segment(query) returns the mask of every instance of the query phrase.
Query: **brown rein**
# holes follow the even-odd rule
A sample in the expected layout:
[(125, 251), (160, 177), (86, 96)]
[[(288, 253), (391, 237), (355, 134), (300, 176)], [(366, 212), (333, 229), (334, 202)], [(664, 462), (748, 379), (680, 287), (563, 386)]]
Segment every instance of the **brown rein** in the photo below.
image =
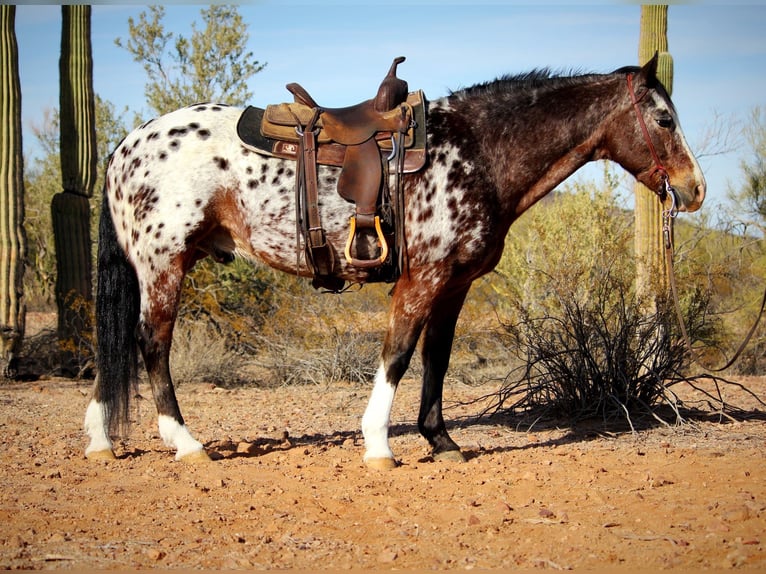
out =
[(684, 322), (677, 290), (674, 268), (674, 254), (671, 230), (673, 218), (666, 209), (663, 213), (663, 231), (665, 243), (665, 259), (668, 277), (676, 313), (682, 334), (693, 361), (711, 372), (722, 372), (734, 364), (749, 343), (766, 309), (766, 289), (764, 292), (760, 308), (756, 319), (743, 341), (729, 360), (721, 367), (713, 368), (703, 364), (700, 360), (700, 355), (694, 350)]
[(766, 290), (765, 290), (758, 315), (753, 325), (731, 359), (726, 362), (722, 367), (711, 368), (701, 363), (699, 354), (695, 352), (684, 321), (677, 289), (674, 267), (674, 256), (672, 226), (677, 213), (677, 197), (674, 189), (670, 184), (670, 177), (661, 162), (652, 141), (642, 114), (638, 105), (640, 98), (636, 97), (633, 85), (633, 74), (628, 74), (627, 80), (630, 97), (646, 142), (655, 164), (655, 172), (660, 172), (663, 185), (662, 189), (655, 192), (662, 202), (669, 194), (671, 201), (671, 207), (662, 211), (663, 225), (662, 230), (665, 249), (665, 262), (676, 314), (685, 343), (694, 362), (712, 372), (720, 372), (730, 367), (737, 360), (748, 344), (754, 334), (766, 307)]

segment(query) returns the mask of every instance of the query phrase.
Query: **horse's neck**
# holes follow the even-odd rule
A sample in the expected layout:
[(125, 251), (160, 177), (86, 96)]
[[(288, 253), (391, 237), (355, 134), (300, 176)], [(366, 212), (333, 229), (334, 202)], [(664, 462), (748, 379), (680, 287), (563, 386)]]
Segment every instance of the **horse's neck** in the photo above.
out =
[(514, 219), (551, 191), (586, 163), (597, 158), (597, 151), (601, 142), (603, 123), (609, 109), (614, 105), (603, 85), (595, 84), (569, 87), (541, 97), (532, 105), (521, 108), (509, 108), (500, 123), (506, 123), (504, 135), (485, 140), (485, 154), (490, 158), (497, 190), (501, 195), (501, 204), (505, 205)]

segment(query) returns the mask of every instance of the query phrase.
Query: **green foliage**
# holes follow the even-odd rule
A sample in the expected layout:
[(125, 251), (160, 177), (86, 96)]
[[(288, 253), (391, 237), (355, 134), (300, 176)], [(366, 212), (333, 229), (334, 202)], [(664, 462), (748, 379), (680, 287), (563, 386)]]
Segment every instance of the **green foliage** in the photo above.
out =
[(589, 299), (594, 285), (603, 283), (608, 272), (611, 276), (630, 277), (636, 272), (632, 255), (632, 222), (627, 212), (619, 208), (618, 180), (607, 164), (603, 186), (597, 189), (588, 184), (576, 183), (562, 193), (555, 193), (534, 207), (512, 226), (505, 242), (505, 252), (495, 271), (503, 279), (493, 281), (493, 286), (500, 297), (500, 311), (506, 319), (513, 322), (521, 318), (519, 314), (549, 314), (561, 311), (565, 302), (569, 300), (584, 302)]
[[(25, 276), (25, 292), (30, 305), (37, 308), (46, 308), (53, 304), (54, 298), (53, 292), (56, 278), (54, 245), (50, 206), (51, 198), (60, 191), (62, 178), (60, 156), (60, 124), (58, 110), (53, 109), (46, 112), (40, 124), (33, 126), (33, 132), (41, 151), (41, 156), (26, 164), (25, 181), (26, 215), (26, 227), (28, 239), (27, 262), (27, 272)], [(97, 174), (95, 189), (100, 190), (103, 185), (103, 174), (107, 157), (127, 132), (126, 123), (123, 117), (125, 113), (117, 114), (114, 105), (96, 96)], [(101, 204), (100, 197), (91, 204), (91, 237), (97, 237), (97, 225)]]
[(198, 263), (193, 271), (188, 275), (183, 287), (181, 306), (179, 312), (179, 320), (186, 323), (201, 322), (211, 325), (220, 336), (227, 340), (230, 347), (243, 351), (252, 350), (257, 346), (256, 333), (266, 317), (273, 312), (277, 304), (271, 283), (274, 272), (264, 266), (254, 265), (238, 258), (228, 265), (219, 265), (209, 258)]
[(148, 77), (146, 88), (147, 101), (153, 110), (160, 114), (194, 103), (206, 101), (218, 101), (234, 105), (243, 105), (253, 96), (246, 86), (249, 79), (264, 68), (265, 64), (260, 64), (246, 48), (248, 37), (247, 27), (235, 6), (212, 5), (200, 11), (205, 27), (200, 30), (193, 23), (191, 37), (179, 36), (174, 39), (174, 34), (165, 31), (163, 20), (166, 10), (161, 6), (149, 6), (149, 12), (142, 12), (137, 22), (129, 18), (130, 39), (124, 41), (118, 38), (116, 43), (130, 52), (136, 61), (143, 65)]
[(744, 136), (750, 155), (741, 161), (741, 169), (744, 182), (740, 190), (730, 189), (728, 195), (736, 210), (731, 215), (741, 221), (746, 232), (751, 227), (762, 235), (766, 234), (766, 112), (763, 107), (757, 106), (751, 112), (750, 121), (745, 123)]

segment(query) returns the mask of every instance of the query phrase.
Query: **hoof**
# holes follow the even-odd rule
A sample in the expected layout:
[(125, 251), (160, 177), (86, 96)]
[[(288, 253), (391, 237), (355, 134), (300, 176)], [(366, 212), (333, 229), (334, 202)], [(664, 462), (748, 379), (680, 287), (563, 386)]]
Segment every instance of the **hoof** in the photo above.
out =
[(393, 458), (371, 458), (365, 460), (365, 465), (369, 468), (377, 470), (392, 470), (398, 466), (396, 460)]
[(203, 450), (197, 450), (189, 453), (177, 459), (183, 463), (195, 464), (209, 462), (212, 460), (207, 453)]
[(447, 450), (433, 455), (434, 461), (442, 461), (462, 463), (467, 461), (465, 457), (460, 450)]
[(116, 460), (116, 457), (114, 453), (111, 449), (107, 449), (101, 450), (87, 452), (85, 455), (88, 460), (105, 461)]

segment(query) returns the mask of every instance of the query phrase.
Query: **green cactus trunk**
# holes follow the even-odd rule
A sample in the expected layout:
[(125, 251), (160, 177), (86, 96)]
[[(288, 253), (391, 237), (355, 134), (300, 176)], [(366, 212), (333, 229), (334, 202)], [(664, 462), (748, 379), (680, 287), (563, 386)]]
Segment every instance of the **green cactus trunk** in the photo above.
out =
[(52, 217), (57, 262), (56, 299), (58, 310), (58, 336), (61, 354), (60, 367), (63, 374), (79, 375), (88, 367), (92, 358), (92, 268), (89, 199), (92, 195), (96, 176), (97, 160), (95, 122), (95, 99), (93, 91), (90, 31), (91, 25), (91, 7), (84, 5), (64, 5), (62, 9), (62, 36), (60, 66), (60, 150), (63, 192), (54, 196), (52, 203)]
[(25, 307), (23, 293), (23, 279), (26, 242), (23, 225), (24, 221), (23, 168), (21, 117), (21, 96), (18, 63), (18, 50), (15, 32), (15, 5), (0, 5), (0, 338), (2, 346), (0, 361), (4, 377), (15, 378), (17, 364), (25, 329)]
[[(667, 291), (667, 279), (664, 263), (664, 249), (662, 235), (662, 206), (653, 192), (638, 182), (635, 186), (635, 247), (637, 270), (637, 293), (641, 300), (646, 301), (652, 312), (656, 308), (657, 298)], [(670, 95), (672, 91), (673, 71), (673, 60), (668, 51), (667, 32), (667, 5), (642, 5), (641, 10), (640, 39), (639, 46), (639, 62), (642, 66), (653, 57), (655, 53), (659, 53), (658, 77)]]

